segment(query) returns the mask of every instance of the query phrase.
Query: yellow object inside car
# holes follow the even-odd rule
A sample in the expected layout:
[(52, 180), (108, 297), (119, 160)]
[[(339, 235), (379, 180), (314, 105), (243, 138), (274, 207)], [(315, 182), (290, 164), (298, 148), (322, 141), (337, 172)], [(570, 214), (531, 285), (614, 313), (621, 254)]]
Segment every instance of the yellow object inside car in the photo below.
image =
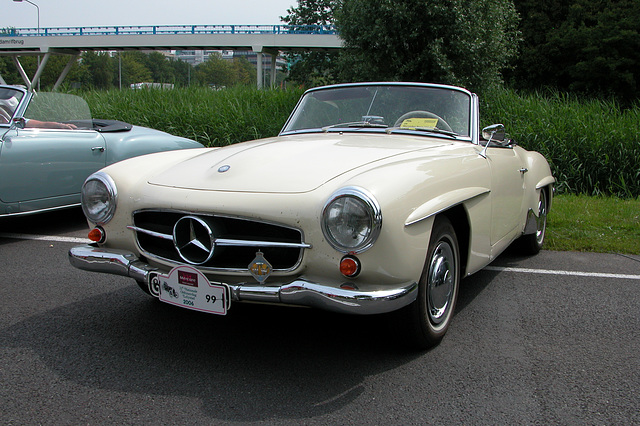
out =
[(408, 118), (410, 119), (405, 119), (402, 123), (400, 127), (403, 128), (429, 128), (431, 129), (436, 128), (438, 122), (438, 118)]

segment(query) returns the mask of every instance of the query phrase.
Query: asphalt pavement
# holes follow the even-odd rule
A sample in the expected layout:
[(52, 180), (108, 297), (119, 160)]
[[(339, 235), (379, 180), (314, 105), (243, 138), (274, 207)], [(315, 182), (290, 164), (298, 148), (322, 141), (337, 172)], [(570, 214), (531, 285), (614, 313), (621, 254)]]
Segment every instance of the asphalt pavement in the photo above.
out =
[(56, 213), (22, 218), (0, 219), (1, 300), (0, 304), (0, 424), (436, 424), (640, 424), (640, 256), (546, 251), (530, 258), (506, 253), (485, 269), (463, 281), (453, 324), (441, 345), (427, 352), (407, 351), (398, 337), (398, 324), (394, 316), (356, 317), (305, 309), (235, 303), (227, 316), (212, 316), (166, 305), (144, 294), (131, 279), (81, 271), (70, 266), (66, 257), (70, 247), (84, 240), (87, 228), (79, 208)]

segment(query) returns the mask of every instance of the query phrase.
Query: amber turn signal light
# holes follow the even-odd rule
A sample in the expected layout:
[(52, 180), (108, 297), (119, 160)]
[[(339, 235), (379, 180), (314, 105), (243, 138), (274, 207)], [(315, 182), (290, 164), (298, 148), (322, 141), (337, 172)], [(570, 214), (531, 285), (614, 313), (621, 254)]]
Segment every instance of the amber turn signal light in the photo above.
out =
[(99, 227), (97, 227), (88, 232), (88, 237), (89, 239), (94, 242), (100, 243), (104, 242), (106, 235), (103, 229)]
[(340, 272), (346, 277), (352, 278), (358, 275), (360, 272), (361, 267), (360, 262), (355, 256), (347, 255), (342, 258), (340, 262)]

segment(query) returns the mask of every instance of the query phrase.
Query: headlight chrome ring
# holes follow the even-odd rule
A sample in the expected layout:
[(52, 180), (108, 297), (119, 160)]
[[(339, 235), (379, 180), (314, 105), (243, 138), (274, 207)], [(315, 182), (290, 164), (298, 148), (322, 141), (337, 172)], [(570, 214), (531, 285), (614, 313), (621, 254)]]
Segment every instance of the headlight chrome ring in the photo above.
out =
[(382, 225), (382, 215), (380, 207), (374, 196), (362, 188), (354, 187), (347, 187), (333, 193), (323, 208), (322, 219), (322, 228), (324, 236), (332, 247), (341, 253), (360, 253), (366, 251), (374, 244), (380, 233)]
[(111, 220), (115, 212), (117, 201), (117, 191), (115, 183), (109, 175), (103, 172), (96, 172), (87, 178), (83, 185), (81, 193), (81, 198), (82, 208), (85, 215), (90, 221), (99, 224), (105, 224)]

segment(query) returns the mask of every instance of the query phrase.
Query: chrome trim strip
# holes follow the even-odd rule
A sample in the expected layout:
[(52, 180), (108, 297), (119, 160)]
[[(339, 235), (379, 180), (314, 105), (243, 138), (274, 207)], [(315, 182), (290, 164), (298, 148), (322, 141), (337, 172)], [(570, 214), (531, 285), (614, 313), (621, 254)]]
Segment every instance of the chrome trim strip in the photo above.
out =
[[(272, 286), (249, 283), (229, 284), (232, 301), (248, 301), (270, 303), (278, 303), (318, 308), (341, 313), (369, 315), (391, 312), (399, 309), (417, 300), (418, 284), (414, 282), (407, 282), (390, 289), (372, 291), (350, 290), (328, 286), (300, 278), (293, 278), (291, 282)], [(161, 273), (158, 269), (139, 260), (134, 253), (125, 250), (100, 248), (92, 245), (82, 245), (71, 248), (68, 255), (71, 265), (82, 270), (127, 276), (146, 283), (157, 273)]]
[(78, 203), (71, 204), (62, 206), (33, 210), (21, 212), (9, 213), (0, 213), (0, 217), (6, 217), (15, 216), (15, 217), (41, 213), (47, 212), (51, 212), (64, 209), (79, 207), (82, 204)]
[(291, 248), (312, 248), (311, 244), (303, 243), (292, 243), (276, 242), (243, 240), (221, 239), (214, 239), (215, 244), (221, 246), (237, 246), (260, 247), (268, 247)]
[(125, 228), (146, 234), (155, 237), (168, 240), (173, 240), (173, 236), (168, 234), (165, 234), (149, 230), (131, 225), (130, 225)]
[[(273, 242), (253, 240), (216, 239), (214, 239), (214, 244), (221, 246), (237, 246), (260, 247), (298, 248), (312, 248), (312, 244), (302, 243), (293, 243)], [(131, 225), (126, 228), (162, 239), (173, 240), (173, 236), (166, 234), (156, 232)]]
[(475, 93), (471, 93), (470, 114), (470, 130), (471, 142), (475, 145), (480, 145), (480, 136), (479, 131), (480, 133), (479, 125), (480, 127), (479, 118), (479, 97)]

